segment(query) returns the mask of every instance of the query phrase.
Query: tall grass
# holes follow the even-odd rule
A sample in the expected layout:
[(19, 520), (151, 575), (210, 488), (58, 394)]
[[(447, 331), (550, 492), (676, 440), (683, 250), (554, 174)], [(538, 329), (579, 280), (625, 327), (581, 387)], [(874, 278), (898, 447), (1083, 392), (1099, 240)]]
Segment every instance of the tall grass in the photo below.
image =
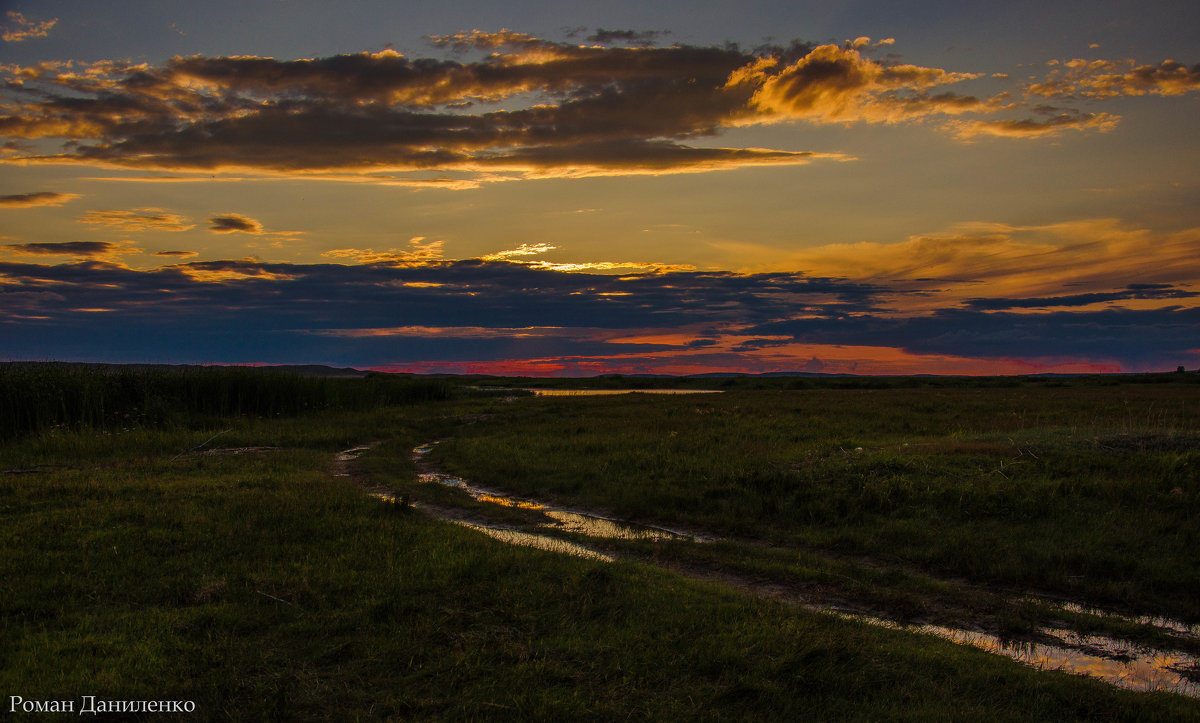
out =
[(97, 429), (204, 424), (232, 417), (286, 417), (321, 411), (359, 411), (383, 406), (449, 399), (455, 386), (449, 381), (371, 374), (363, 378), (339, 378), (308, 376), (288, 371), (240, 367), (118, 367), (57, 363), (0, 363), (0, 441), (54, 428)]

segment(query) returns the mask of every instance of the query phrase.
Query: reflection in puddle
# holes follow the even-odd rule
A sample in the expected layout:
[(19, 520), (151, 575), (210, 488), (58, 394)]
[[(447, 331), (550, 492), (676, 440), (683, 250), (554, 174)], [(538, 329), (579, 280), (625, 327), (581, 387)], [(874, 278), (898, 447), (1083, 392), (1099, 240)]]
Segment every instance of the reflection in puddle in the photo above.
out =
[[(1056, 629), (1041, 629), (1041, 633), (1056, 640), (1062, 644), (1007, 642), (987, 633), (932, 625), (910, 626), (884, 619), (806, 604), (807, 609), (870, 625), (931, 635), (1009, 658), (1038, 669), (1055, 670), (1090, 676), (1121, 687), (1141, 691), (1167, 691), (1200, 698), (1200, 683), (1187, 678), (1179, 671), (1200, 669), (1200, 659), (1182, 652), (1146, 649), (1109, 638)], [(502, 506), (539, 510), (553, 521), (541, 524), (545, 528), (581, 534), (594, 538), (636, 540), (689, 539), (699, 542), (711, 540), (659, 528), (634, 525), (588, 514), (561, 509), (536, 501), (515, 499), (444, 474), (429, 472), (419, 475), (420, 481), (458, 487), (477, 500)], [(446, 517), (443, 511), (439, 516), (504, 542), (609, 562), (614, 558), (580, 545), (551, 537)], [(1192, 636), (1196, 635), (1196, 627), (1165, 619), (1145, 618), (1137, 622)], [(368, 447), (357, 447), (337, 455), (339, 461), (350, 461)], [(1067, 605), (1063, 609), (1103, 616), (1120, 617), (1108, 613)], [(417, 462), (431, 451), (432, 444), (413, 449), (413, 459)], [(379, 494), (380, 499), (395, 502), (395, 498)], [(436, 515), (436, 510), (424, 508)]]
[(355, 459), (365, 451), (370, 449), (375, 445), (361, 445), (339, 452), (335, 458), (338, 461), (350, 461)]
[[(415, 503), (413, 506), (433, 516), (483, 533), (504, 543), (535, 548), (605, 562), (613, 562), (612, 557), (580, 545), (555, 538), (523, 532), (500, 526), (490, 526), (451, 517), (420, 503)], [(372, 496), (386, 503), (396, 504), (403, 501), (390, 494), (382, 493), (372, 493)]]
[[(542, 528), (581, 534), (594, 538), (632, 540), (690, 539), (699, 542), (712, 541), (708, 538), (702, 538), (663, 528), (619, 521), (593, 514), (559, 508), (536, 500), (512, 498), (501, 492), (482, 487), (453, 476), (435, 472), (427, 472), (418, 474), (418, 481), (425, 483), (435, 483), (457, 488), (465, 492), (478, 501), (505, 507), (540, 511), (553, 521), (540, 523)], [(423, 445), (413, 449), (413, 458), (416, 463), (431, 451), (433, 445)]]
[(1072, 631), (1044, 629), (1040, 631), (1063, 642), (1062, 646), (1057, 645), (1001, 641), (998, 637), (984, 633), (931, 625), (913, 627), (874, 617), (834, 612), (839, 617), (891, 629), (908, 630), (931, 635), (1007, 657), (1041, 670), (1056, 670), (1094, 677), (1124, 688), (1142, 691), (1168, 691), (1200, 698), (1200, 684), (1189, 680), (1178, 671), (1197, 665), (1200, 661), (1183, 653), (1143, 649), (1108, 638), (1079, 634)]
[(481, 532), (495, 539), (510, 544), (529, 547), (572, 555), (607, 562), (612, 562), (613, 558), (580, 545), (555, 538), (512, 530), (506, 528), (490, 527), (468, 522), (455, 520), (455, 523)]
[(476, 497), (477, 500), (494, 504), (501, 506), (525, 509), (539, 510), (544, 509), (544, 506), (538, 503), (524, 500), (518, 500), (487, 494)]
[(332, 475), (338, 477), (351, 477), (350, 463), (358, 458), (362, 453), (375, 447), (378, 443), (369, 444), (356, 446), (342, 451), (335, 455)]
[(596, 396), (626, 394), (664, 394), (668, 395), (721, 393), (721, 390), (694, 389), (528, 389), (524, 390), (530, 392), (535, 396)]
[(604, 539), (649, 540), (683, 539), (683, 536), (669, 531), (648, 527), (638, 527), (603, 518), (555, 509), (542, 508), (545, 514), (556, 521), (555, 525), (546, 524), (542, 526), (559, 528), (566, 531)]

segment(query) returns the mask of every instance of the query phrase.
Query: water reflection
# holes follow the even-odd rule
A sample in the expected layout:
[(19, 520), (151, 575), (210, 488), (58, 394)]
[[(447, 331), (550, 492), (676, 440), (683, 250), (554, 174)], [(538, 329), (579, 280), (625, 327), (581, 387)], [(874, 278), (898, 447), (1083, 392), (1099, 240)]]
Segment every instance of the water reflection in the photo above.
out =
[(612, 562), (614, 558), (580, 545), (551, 537), (522, 532), (506, 528), (486, 526), (474, 523), (458, 520), (454, 520), (455, 523), (478, 531), (505, 543), (562, 553), (580, 557), (608, 562)]
[(362, 453), (371, 449), (379, 443), (374, 443), (370, 444), (357, 446), (341, 451), (335, 455), (332, 474), (337, 477), (352, 477), (350, 467), (352, 462), (356, 460)]
[(1067, 630), (1043, 629), (1039, 631), (1059, 641), (1063, 645), (1005, 641), (986, 633), (932, 625), (906, 626), (888, 620), (861, 615), (828, 611), (843, 618), (891, 629), (910, 630), (931, 635), (1007, 657), (1039, 669), (1056, 670), (1094, 677), (1124, 688), (1142, 691), (1169, 691), (1200, 698), (1200, 685), (1178, 672), (1200, 663), (1196, 658), (1179, 652), (1142, 649), (1124, 642), (1100, 636), (1080, 634)]
[[(438, 510), (415, 502), (413, 506), (431, 515), (480, 532), (507, 544), (530, 547), (605, 562), (612, 562), (614, 558), (581, 545), (556, 538), (528, 533), (497, 525), (492, 526), (449, 517)], [(408, 503), (390, 494), (380, 492), (371, 494), (374, 497), (389, 504)]]
[[(462, 490), (478, 501), (504, 507), (541, 511), (551, 521), (539, 523), (540, 527), (551, 530), (576, 533), (599, 539), (646, 540), (686, 539), (701, 542), (712, 540), (660, 527), (636, 524), (617, 520), (590, 513), (560, 508), (538, 500), (515, 498), (498, 491), (483, 487), (454, 476), (436, 472), (418, 473), (418, 482), (447, 485)], [(413, 460), (417, 463), (432, 450), (432, 445), (423, 445), (413, 449)]]
[(655, 394), (664, 395), (699, 394), (719, 393), (723, 390), (691, 389), (524, 389), (536, 396), (594, 396), (628, 394)]
[(542, 508), (545, 514), (555, 520), (555, 524), (543, 524), (544, 527), (554, 527), (566, 531), (604, 539), (649, 540), (683, 539), (683, 536), (666, 530), (650, 527), (635, 526), (595, 516), (582, 514), (556, 509)]

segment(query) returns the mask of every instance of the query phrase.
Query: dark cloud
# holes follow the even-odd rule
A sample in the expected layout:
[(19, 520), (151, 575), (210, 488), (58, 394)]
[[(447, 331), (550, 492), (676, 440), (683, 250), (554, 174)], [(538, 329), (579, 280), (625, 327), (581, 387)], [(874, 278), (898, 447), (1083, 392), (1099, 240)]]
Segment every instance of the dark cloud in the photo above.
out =
[[(328, 361), (367, 366), (434, 361), (524, 359), (564, 355), (645, 354), (648, 361), (660, 350), (712, 355), (711, 362), (737, 367), (737, 357), (799, 344), (902, 349), (910, 353), (984, 359), (1084, 359), (1109, 361), (1130, 368), (1170, 368), (1193, 359), (1200, 309), (1169, 307), (1150, 310), (1107, 309), (1020, 313), (983, 305), (906, 317), (881, 301), (898, 295), (886, 287), (792, 273), (743, 274), (699, 271), (647, 272), (616, 275), (559, 272), (516, 263), (475, 260), (363, 265), (269, 263), (253, 259), (187, 262), (145, 271), (96, 260), (56, 265), (0, 263), (5, 296), (0, 305), (0, 346), (9, 357), (97, 359), (120, 351), (126, 361), (164, 360), (305, 362)], [(1141, 284), (1111, 293), (1118, 298), (1169, 300), (1195, 294), (1166, 284)], [(78, 246), (28, 245), (48, 253), (111, 252), (106, 244)], [(1062, 306), (1086, 301), (1090, 294), (1047, 298)], [(1019, 309), (1046, 299), (1014, 299), (1004, 308)], [(690, 336), (650, 330), (703, 329)]]
[(59, 206), (74, 199), (79, 198), (79, 194), (70, 194), (51, 192), (30, 192), (30, 193), (6, 195), (0, 196), (0, 207), (14, 207)]
[(255, 220), (238, 214), (227, 214), (208, 218), (209, 230), (218, 233), (231, 233), (238, 232), (252, 234), (260, 234), (263, 230), (262, 224)]
[(593, 42), (607, 44), (621, 43), (642, 46), (654, 44), (659, 38), (672, 34), (667, 30), (650, 30), (646, 31), (624, 30), (610, 30), (599, 28), (585, 39)]
[(731, 349), (735, 352), (742, 353), (751, 351), (755, 351), (766, 348), (785, 346), (794, 342), (790, 339), (750, 339), (738, 343)]
[(660, 31), (598, 30), (595, 42), (625, 41), (639, 47), (608, 47), (552, 42), (515, 32), (475, 32), (432, 38), (434, 45), (461, 54), (487, 52), (481, 60), (409, 58), (390, 50), (299, 60), (246, 57), (179, 57), (155, 67), (108, 61), (70, 70), (53, 64), (5, 69), (13, 101), (0, 121), (0, 134), (14, 138), (66, 138), (58, 156), (16, 155), (18, 162), (73, 162), (191, 171), (239, 167), (285, 173), (454, 170), (489, 174), (499, 169), (510, 177), (706, 171), (762, 163), (799, 163), (836, 154), (696, 147), (689, 139), (720, 134), (730, 127), (798, 118), (814, 122), (896, 122), (936, 114), (992, 111), (990, 105), (973, 97), (929, 89), (975, 78), (974, 74), (868, 60), (856, 48), (798, 43), (746, 52), (735, 47), (652, 46)]
[(9, 244), (3, 247), (20, 254), (41, 255), (101, 256), (119, 253), (127, 249), (109, 242), (97, 241), (75, 241), (73, 242), (46, 242)]
[[(260, 358), (267, 359), (285, 342), (297, 348), (325, 348), (339, 339), (353, 348), (377, 350), (356, 363), (381, 364), (436, 347), (439, 339), (454, 339), (454, 327), (579, 329), (578, 338), (586, 338), (588, 329), (630, 330), (701, 323), (723, 324), (783, 317), (795, 309), (827, 299), (831, 313), (859, 312), (873, 308), (874, 287), (794, 274), (743, 275), (713, 272), (638, 273), (619, 276), (548, 271), (507, 262), (451, 261), (408, 266), (367, 265), (363, 266), (279, 264), (243, 259), (184, 263), (145, 272), (108, 263), (88, 262), (50, 266), (0, 262), (7, 289), (59, 293), (64, 300), (47, 299), (37, 311), (43, 322), (22, 322), (23, 332), (5, 323), (0, 308), (0, 325), (26, 348), (42, 326), (88, 334), (99, 348), (111, 348), (98, 341), (105, 331), (141, 329), (140, 349), (165, 330), (178, 328), (209, 329), (233, 348), (246, 348), (245, 334), (253, 335)], [(178, 358), (198, 344), (216, 343), (200, 335), (176, 349), (164, 345), (158, 353)], [(380, 331), (400, 327), (446, 328), (443, 334), (395, 335)], [(111, 309), (107, 314), (83, 313), (77, 309)], [(472, 334), (473, 344), (497, 344)], [(209, 359), (233, 359), (229, 354), (212, 354)]]
[(166, 257), (188, 258), (197, 256), (199, 254), (193, 251), (173, 250), (166, 250), (160, 251), (154, 253), (155, 256)]
[(1200, 297), (1200, 293), (1171, 287), (1165, 284), (1130, 284), (1125, 290), (1110, 292), (1099, 292), (1051, 297), (1005, 299), (1007, 298), (986, 298), (970, 299), (965, 302), (966, 308), (978, 310), (995, 310), (1027, 308), (1074, 307), (1099, 303), (1139, 299), (1167, 299)]
[(926, 316), (890, 318), (872, 315), (827, 319), (816, 318), (774, 322), (753, 327), (748, 333), (790, 336), (794, 341), (813, 344), (872, 345), (899, 348), (914, 354), (942, 354), (981, 359), (1080, 359), (1114, 361), (1126, 368), (1149, 369), (1174, 367), (1173, 359), (1191, 359), (1195, 354), (1195, 330), (1200, 324), (1200, 308), (1171, 307), (1149, 310), (1108, 309), (1100, 311), (1065, 311), (1036, 314), (965, 309), (943, 310)]

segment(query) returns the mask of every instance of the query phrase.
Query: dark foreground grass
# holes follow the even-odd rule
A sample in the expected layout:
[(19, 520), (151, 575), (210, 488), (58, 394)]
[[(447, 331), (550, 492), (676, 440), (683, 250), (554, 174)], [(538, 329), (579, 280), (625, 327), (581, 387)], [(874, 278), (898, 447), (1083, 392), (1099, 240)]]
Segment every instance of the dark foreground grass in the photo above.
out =
[(280, 421), (241, 421), (220, 438), (220, 445), (243, 453), (180, 455), (219, 430), (58, 433), (0, 447), (0, 470), (38, 470), (0, 475), (0, 694), (32, 700), (129, 699), (196, 701), (195, 718), (204, 720), (551, 719), (1039, 719), (1183, 720), (1200, 714), (1197, 701), (1166, 694), (1137, 694), (1078, 677), (1032, 671), (1009, 661), (937, 640), (863, 626), (751, 598), (629, 563), (606, 564), (502, 545), (479, 534), (367, 498), (355, 482), (328, 474), (333, 451), (359, 442), (384, 439), (400, 450), (448, 432), (449, 416), (478, 414), (479, 403), (417, 406)]
[(750, 391), (698, 396), (635, 396), (521, 399), (506, 413), (465, 427), (434, 451), (442, 466), (477, 482), (522, 494), (606, 509), (626, 518), (694, 525), (721, 533), (830, 550), (967, 578), (979, 583), (1058, 593), (1093, 603), (1200, 621), (1200, 405), (1200, 384), (1108, 384), (1054, 387), (1032, 383), (1011, 388)]

